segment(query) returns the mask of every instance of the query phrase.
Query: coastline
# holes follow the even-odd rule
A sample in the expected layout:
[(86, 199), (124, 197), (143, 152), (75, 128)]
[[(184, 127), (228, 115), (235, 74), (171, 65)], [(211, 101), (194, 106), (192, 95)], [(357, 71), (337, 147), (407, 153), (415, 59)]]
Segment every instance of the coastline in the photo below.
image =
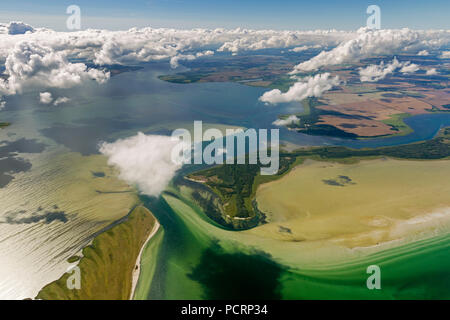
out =
[(133, 300), (141, 271), (141, 260), (143, 252), (149, 242), (156, 234), (159, 230), (160, 226), (161, 226), (158, 220), (155, 217), (155, 223), (151, 232), (146, 240), (142, 246), (136, 260), (135, 267), (132, 272), (132, 286), (129, 300)]
[(132, 289), (133, 271), (136, 266), (137, 257), (147, 241), (154, 230), (157, 223), (156, 217), (144, 206), (138, 204), (123, 221), (97, 236), (90, 245), (82, 249), (82, 258), (76, 263), (71, 266), (78, 266), (79, 280), (79, 288), (70, 289), (66, 286), (71, 273), (66, 272), (58, 279), (48, 284), (41, 289), (35, 299), (56, 300), (128, 300)]

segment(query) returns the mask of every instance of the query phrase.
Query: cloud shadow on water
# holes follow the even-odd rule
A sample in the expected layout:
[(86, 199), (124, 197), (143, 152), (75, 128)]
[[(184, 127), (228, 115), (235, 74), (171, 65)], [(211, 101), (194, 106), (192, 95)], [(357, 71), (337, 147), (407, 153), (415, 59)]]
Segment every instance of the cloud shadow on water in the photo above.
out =
[(199, 282), (204, 288), (204, 299), (281, 299), (279, 279), (285, 268), (274, 261), (273, 261), (269, 255), (260, 251), (255, 251), (251, 254), (247, 254), (242, 252), (229, 253), (224, 251), (218, 244), (215, 244), (203, 252), (199, 264), (193, 268), (192, 272), (188, 275), (191, 279)]

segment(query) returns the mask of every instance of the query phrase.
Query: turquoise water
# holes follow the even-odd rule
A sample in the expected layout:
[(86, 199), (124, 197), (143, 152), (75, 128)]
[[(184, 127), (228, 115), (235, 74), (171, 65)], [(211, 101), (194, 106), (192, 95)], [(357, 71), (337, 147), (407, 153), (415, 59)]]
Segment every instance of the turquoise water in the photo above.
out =
[[(242, 232), (228, 231), (221, 228), (205, 217), (203, 213), (194, 207), (177, 204), (180, 194), (165, 196), (159, 199), (142, 198), (164, 227), (165, 235), (157, 260), (157, 269), (147, 299), (352, 299), (450, 299), (450, 239), (447, 234), (413, 242), (372, 254), (356, 255), (350, 259), (329, 265), (324, 265), (318, 268), (285, 264), (285, 255), (291, 255), (296, 253), (283, 251), (276, 240), (266, 240), (259, 244), (260, 239), (251, 237)], [(381, 290), (369, 290), (366, 285), (366, 281), (369, 276), (366, 271), (368, 265), (378, 265), (381, 270)], [(183, 199), (185, 205), (190, 201)]]
[[(202, 228), (187, 222), (194, 216), (187, 217), (171, 208), (163, 199), (146, 199), (147, 204), (155, 213), (165, 231), (155, 276), (148, 298), (187, 298), (238, 298), (256, 292), (258, 298), (414, 298), (448, 298), (450, 257), (448, 240), (427, 245), (410, 255), (405, 247), (396, 261), (394, 252), (385, 256), (373, 256), (373, 262), (392, 266), (386, 273), (386, 289), (376, 297), (364, 287), (367, 276), (365, 270), (367, 260), (319, 274), (313, 270), (303, 270), (297, 266), (286, 266), (260, 248), (256, 252), (250, 243), (244, 252), (236, 249), (236, 242), (228, 242), (222, 238), (218, 243), (214, 234), (224, 231), (199, 212), (194, 213), (203, 220)], [(174, 123), (191, 123), (195, 120), (255, 128), (269, 128), (278, 115), (301, 111), (302, 105), (295, 103), (269, 107), (257, 101), (265, 89), (230, 83), (175, 84), (159, 81), (158, 75), (172, 72), (166, 64), (149, 64), (143, 70), (120, 74), (101, 86), (93, 83), (69, 90), (53, 90), (53, 96), (68, 96), (72, 102), (56, 108), (39, 105), (37, 92), (9, 98), (7, 108), (0, 113), (2, 121), (13, 122), (10, 127), (0, 131), (0, 141), (15, 141), (23, 138), (45, 143), (49, 147), (62, 144), (70, 150), (86, 155), (97, 153), (98, 143), (102, 141), (113, 141), (120, 137), (130, 136), (139, 131), (147, 133), (170, 133), (165, 127), (169, 127)], [(305, 135), (281, 129), (279, 138), (301, 145), (341, 145), (356, 148), (404, 144), (432, 138), (442, 126), (450, 126), (450, 113), (419, 115), (405, 119), (415, 132), (405, 136), (367, 140), (354, 140)], [(241, 291), (229, 285), (233, 279), (243, 284)], [(223, 249), (224, 242), (228, 246), (228, 250)]]

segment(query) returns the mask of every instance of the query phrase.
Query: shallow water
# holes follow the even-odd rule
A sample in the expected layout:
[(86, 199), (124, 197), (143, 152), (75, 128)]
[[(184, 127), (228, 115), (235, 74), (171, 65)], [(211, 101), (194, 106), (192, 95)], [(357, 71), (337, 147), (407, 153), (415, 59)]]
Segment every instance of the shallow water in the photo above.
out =
[[(174, 124), (190, 126), (194, 120), (201, 120), (205, 122), (257, 128), (269, 128), (278, 115), (301, 111), (301, 105), (295, 103), (272, 107), (259, 103), (258, 98), (267, 90), (233, 83), (202, 83), (185, 85), (168, 83), (158, 80), (157, 75), (173, 72), (166, 63), (151, 63), (142, 70), (120, 74), (103, 85), (92, 83), (68, 90), (51, 90), (54, 97), (65, 96), (71, 99), (69, 103), (55, 107), (40, 105), (37, 91), (7, 98), (7, 107), (0, 112), (0, 121), (10, 121), (12, 125), (0, 131), (0, 152), (4, 152), (0, 168), (7, 176), (0, 176), (0, 199), (3, 205), (0, 210), (1, 298), (24, 298), (34, 296), (44, 284), (58, 277), (67, 268), (66, 257), (79, 251), (98, 230), (126, 213), (128, 202), (114, 210), (109, 199), (102, 199), (104, 195), (83, 193), (83, 189), (89, 189), (102, 178), (90, 173), (104, 170), (106, 160), (91, 160), (92, 155), (97, 153), (98, 143), (136, 134), (139, 130), (146, 133), (168, 132)], [(450, 114), (431, 114), (412, 117), (406, 120), (415, 131), (407, 136), (360, 141), (304, 135), (281, 129), (281, 138), (302, 145), (344, 145), (356, 148), (374, 146), (399, 144), (432, 138), (442, 125), (450, 125)], [(163, 245), (173, 248), (182, 243), (187, 243), (191, 259), (188, 265), (169, 264), (170, 268), (184, 268), (191, 273), (194, 262), (198, 263), (211, 243), (211, 239), (193, 232), (177, 222), (179, 218), (172, 213), (167, 217), (161, 214), (157, 217), (166, 231)], [(165, 284), (162, 273), (158, 273), (161, 277), (155, 281), (151, 297), (188, 297), (176, 283), (177, 277)], [(181, 276), (181, 280), (191, 284), (194, 297), (200, 297), (203, 291), (200, 282)], [(17, 141), (26, 141), (32, 150), (17, 149)], [(167, 257), (174, 254), (171, 249), (162, 252), (162, 260), (177, 261)], [(200, 237), (205, 244), (201, 247), (187, 238)], [(15, 220), (29, 223), (11, 223), (11, 213), (17, 214)], [(41, 207), (52, 214), (45, 216), (37, 211)], [(31, 221), (17, 216), (23, 212)], [(169, 232), (174, 224), (178, 234)], [(185, 252), (177, 252), (182, 262)], [(210, 282), (215, 279), (213, 274), (206, 282)], [(75, 182), (77, 192), (73, 193)], [(52, 208), (55, 204), (60, 209)]]
[[(296, 243), (270, 239), (254, 230), (239, 232), (224, 230), (207, 219), (204, 215), (173, 196), (167, 195), (160, 200), (144, 199), (165, 228), (165, 237), (158, 256), (156, 272), (147, 299), (234, 299), (238, 298), (295, 299), (449, 299), (448, 286), (450, 282), (450, 239), (447, 233), (432, 235), (424, 238), (389, 244), (383, 250), (375, 249), (371, 250), (361, 249), (346, 250), (341, 247), (324, 247), (313, 244)], [(382, 290), (369, 290), (365, 284), (368, 277), (366, 270), (369, 265), (378, 265), (382, 271)], [(311, 256), (315, 251), (318, 256), (330, 257), (330, 263), (311, 263)], [(333, 262), (334, 255), (339, 257)], [(302, 257), (308, 253), (310, 257)]]

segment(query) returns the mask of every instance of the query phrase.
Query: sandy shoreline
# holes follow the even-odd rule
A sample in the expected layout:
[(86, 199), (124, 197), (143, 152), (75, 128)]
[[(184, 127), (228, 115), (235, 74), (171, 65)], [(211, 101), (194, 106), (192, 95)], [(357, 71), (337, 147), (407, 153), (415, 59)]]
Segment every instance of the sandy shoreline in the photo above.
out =
[(130, 300), (132, 300), (135, 294), (135, 292), (139, 278), (141, 266), (141, 257), (144, 249), (148, 243), (153, 237), (159, 229), (160, 225), (160, 223), (155, 219), (155, 224), (152, 231), (141, 248), (135, 264), (136, 267), (133, 269), (132, 276), (132, 284), (131, 293), (129, 299)]

